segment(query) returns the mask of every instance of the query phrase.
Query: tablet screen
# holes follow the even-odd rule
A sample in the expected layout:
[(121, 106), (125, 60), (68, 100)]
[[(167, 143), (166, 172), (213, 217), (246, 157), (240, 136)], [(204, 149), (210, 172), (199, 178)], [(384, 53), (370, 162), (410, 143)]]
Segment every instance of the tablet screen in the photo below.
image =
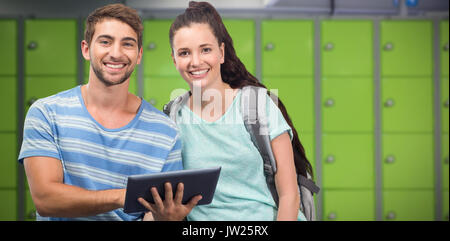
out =
[(128, 177), (124, 209), (125, 213), (143, 212), (148, 211), (145, 207), (140, 204), (137, 199), (140, 197), (144, 198), (148, 203), (154, 203), (153, 197), (150, 190), (152, 187), (156, 187), (162, 200), (165, 198), (164, 184), (167, 182), (171, 182), (174, 198), (178, 183), (184, 183), (184, 190), (182, 202), (184, 204), (188, 203), (191, 198), (197, 195), (202, 195), (202, 198), (197, 205), (203, 205), (211, 203), (212, 201), (220, 173), (221, 167), (213, 167), (215, 168), (183, 170), (142, 175), (134, 175)]

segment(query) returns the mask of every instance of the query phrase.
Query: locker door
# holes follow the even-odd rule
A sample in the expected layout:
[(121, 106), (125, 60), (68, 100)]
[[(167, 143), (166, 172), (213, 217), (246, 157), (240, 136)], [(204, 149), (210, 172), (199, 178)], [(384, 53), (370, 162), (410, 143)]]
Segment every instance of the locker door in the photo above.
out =
[(381, 22), (381, 72), (382, 76), (431, 76), (433, 69), (433, 60), (432, 55), (433, 51), (432, 47), (433, 29), (431, 21), (414, 20), (410, 21), (396, 21), (386, 20)]
[(448, 190), (449, 188), (449, 136), (448, 134), (444, 134), (442, 137), (442, 183), (442, 188)]
[(326, 20), (321, 23), (321, 47), (323, 76), (373, 76), (373, 26), (372, 21), (360, 20)]
[(431, 78), (382, 78), (382, 124), (383, 132), (432, 132), (433, 128), (433, 99), (432, 82)]
[(52, 76), (50, 77), (26, 77), (25, 96), (25, 105), (26, 113), (31, 105), (35, 101), (40, 98), (48, 97), (48, 96), (56, 94), (59, 92), (67, 90), (74, 87), (76, 84), (76, 77), (58, 77)]
[(17, 123), (17, 81), (16, 77), (0, 77), (0, 109), (2, 112), (2, 118), (0, 118), (0, 131), (14, 131), (18, 128), (16, 127)]
[(0, 153), (2, 154), (2, 158), (0, 160), (0, 188), (16, 188), (17, 184), (17, 162), (17, 150), (16, 146), (17, 141), (15, 133), (0, 133)]
[(324, 215), (323, 220), (328, 221), (371, 221), (375, 220), (375, 194), (373, 190), (349, 190), (339, 191), (335, 190), (331, 191), (329, 190), (325, 190), (323, 196), (324, 200), (323, 209), (323, 213)]
[(76, 20), (25, 20), (25, 75), (76, 75), (77, 71), (77, 51), (79, 51), (79, 43), (77, 43), (77, 35)]
[(449, 191), (447, 190), (443, 192), (443, 209), (442, 213), (443, 221), (449, 221)]
[(449, 22), (447, 21), (442, 21), (440, 24), (440, 37), (441, 57), (441, 75), (444, 76), (449, 76)]
[(144, 95), (146, 100), (155, 107), (161, 111), (166, 103), (167, 104), (171, 100), (184, 93), (184, 92), (189, 90), (189, 87), (185, 81), (180, 77), (145, 77)]
[(434, 188), (434, 180), (433, 137), (431, 133), (429, 134), (383, 134), (382, 139), (383, 177), (383, 184), (384, 188)]
[(433, 190), (390, 190), (383, 192), (383, 217), (385, 221), (429, 221), (434, 220), (434, 194)]
[(323, 134), (323, 139), (322, 174), (323, 188), (374, 188), (375, 173), (374, 166), (374, 150), (373, 134)]
[(323, 132), (368, 132), (373, 131), (374, 126), (373, 97), (373, 80), (370, 78), (363, 78), (327, 77), (322, 79), (322, 96)]
[(296, 129), (299, 133), (306, 132), (310, 133), (314, 131), (314, 80), (311, 78), (293, 77), (289, 78), (269, 77), (264, 77), (263, 82), (269, 90), (278, 91), (278, 93), (273, 93), (279, 96), (279, 97), (285, 106), (290, 117)]
[(0, 75), (16, 75), (17, 73), (17, 25), (15, 20), (0, 20), (0, 29), (1, 33), (0, 38), (0, 53), (2, 54), (2, 58), (0, 60)]
[(441, 81), (441, 107), (442, 125), (442, 131), (448, 134), (449, 130), (449, 78), (447, 77), (448, 78), (443, 78)]
[(16, 190), (1, 190), (0, 188), (0, 221), (16, 221), (17, 219), (17, 194)]
[(313, 53), (314, 27), (312, 21), (284, 20), (268, 20), (266, 21), (262, 21), (261, 27), (262, 43), (262, 72), (263, 76), (312, 76), (314, 72), (313, 62)]
[(233, 40), (233, 44), (237, 55), (246, 67), (248, 71), (254, 75), (255, 73), (255, 25), (253, 20), (237, 20), (229, 19), (223, 21), (230, 35)]
[(175, 66), (171, 57), (172, 50), (170, 46), (169, 37), (169, 31), (172, 20), (148, 20), (144, 21), (143, 46), (142, 46), (144, 51), (143, 56), (143, 62), (144, 74), (146, 77), (151, 76), (179, 76), (179, 74), (175, 67)]

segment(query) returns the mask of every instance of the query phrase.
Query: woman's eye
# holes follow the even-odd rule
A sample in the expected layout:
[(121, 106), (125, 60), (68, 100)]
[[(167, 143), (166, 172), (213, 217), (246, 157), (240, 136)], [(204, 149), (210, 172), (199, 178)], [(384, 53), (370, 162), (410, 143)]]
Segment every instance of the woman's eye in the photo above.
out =
[(180, 51), (178, 55), (181, 56), (187, 56), (188, 54), (188, 52), (186, 51), (182, 51), (181, 53)]
[(211, 52), (211, 48), (204, 48), (203, 51), (204, 53), (208, 53)]

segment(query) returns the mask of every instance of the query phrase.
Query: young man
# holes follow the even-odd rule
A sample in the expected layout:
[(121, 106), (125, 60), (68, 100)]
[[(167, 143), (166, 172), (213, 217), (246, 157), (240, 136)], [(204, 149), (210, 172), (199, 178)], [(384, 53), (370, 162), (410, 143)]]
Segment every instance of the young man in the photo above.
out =
[[(81, 44), (83, 57), (91, 62), (88, 84), (71, 89), (37, 101), (30, 107), (25, 121), (23, 141), (19, 159), (24, 165), (32, 197), (37, 210), (37, 220), (136, 220), (143, 215), (132, 216), (123, 212), (126, 182), (129, 175), (142, 174), (178, 170), (182, 169), (181, 154), (181, 144), (175, 124), (161, 112), (142, 99), (128, 92), (129, 80), (136, 64), (140, 63), (142, 55), (142, 22), (136, 11), (121, 4), (111, 4), (95, 10), (87, 19), (85, 37)], [(200, 199), (194, 197), (188, 205), (175, 202), (169, 197), (163, 213), (155, 213), (155, 218), (166, 220), (182, 220)]]

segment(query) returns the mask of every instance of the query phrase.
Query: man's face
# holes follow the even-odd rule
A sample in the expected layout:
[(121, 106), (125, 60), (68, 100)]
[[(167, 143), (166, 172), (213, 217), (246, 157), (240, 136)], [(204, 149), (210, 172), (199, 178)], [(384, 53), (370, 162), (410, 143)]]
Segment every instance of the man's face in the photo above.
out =
[(118, 85), (124, 83), (131, 75), (135, 67), (135, 65), (140, 63), (142, 55), (142, 48), (138, 49), (137, 35), (135, 31), (127, 24), (118, 20), (110, 18), (106, 18), (99, 22), (95, 26), (95, 31), (89, 47), (85, 40), (83, 40), (82, 45), (83, 56), (90, 61), (91, 70), (90, 75), (94, 74), (99, 80), (107, 86)]

